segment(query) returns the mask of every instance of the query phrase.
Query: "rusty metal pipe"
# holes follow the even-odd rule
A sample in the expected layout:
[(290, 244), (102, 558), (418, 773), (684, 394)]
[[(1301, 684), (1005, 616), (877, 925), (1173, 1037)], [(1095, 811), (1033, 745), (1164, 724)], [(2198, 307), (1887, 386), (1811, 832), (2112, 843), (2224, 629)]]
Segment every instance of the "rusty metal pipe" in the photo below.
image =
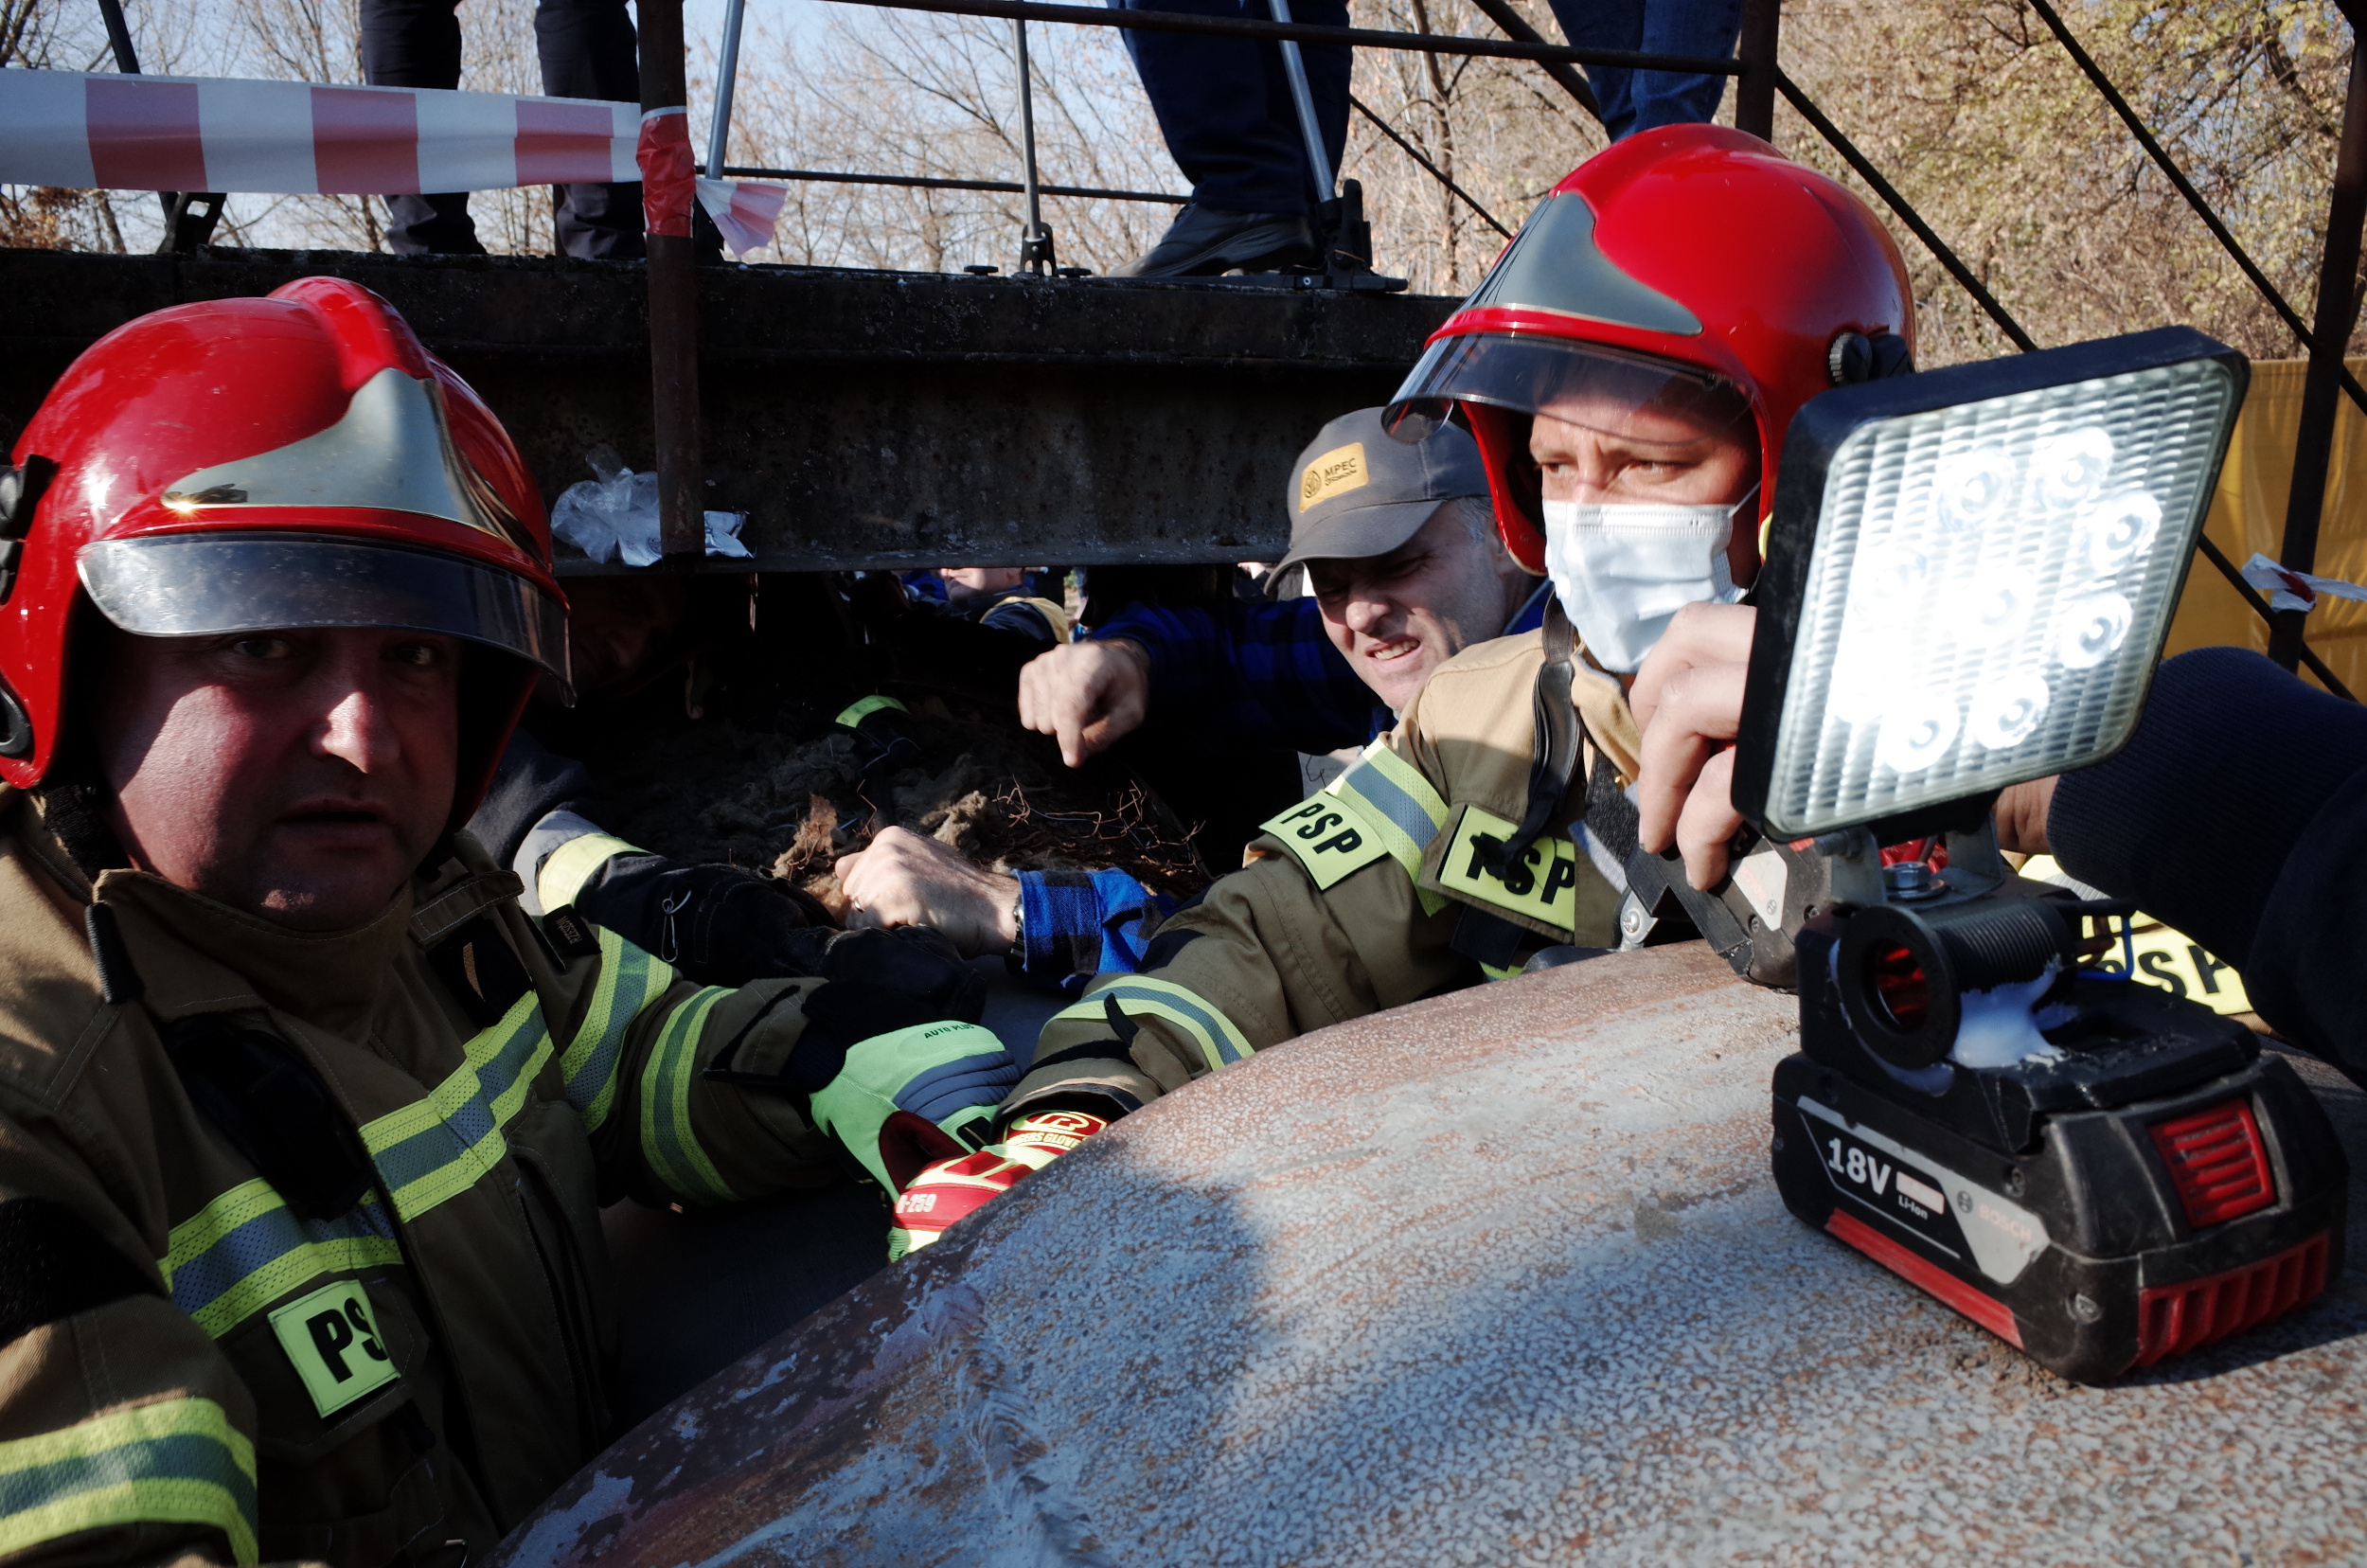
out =
[[(666, 557), (697, 560), (704, 554), (703, 494), (697, 346), (698, 319), (696, 262), (691, 237), (649, 233), (646, 240), (650, 349), (652, 376), (652, 419), (659, 489), (661, 550)], [(642, 0), (637, 13), (643, 112), (686, 106), (682, 0)]]
[[(1796, 1045), (1797, 1001), (1746, 985), (1698, 941), (1612, 955), (1384, 1012), (1279, 1044), (1145, 1108), (653, 1417), (584, 1469), (491, 1556), (485, 1568), (776, 1568), (780, 1565), (1284, 1563), (1311, 1568), (1410, 1564), (1824, 1562), (1904, 1558), (2020, 1568), (2075, 1560), (2180, 1561), (2262, 1540), (2295, 1560), (2352, 1560), (2366, 1513), (2366, 1321), (2355, 1271), (2318, 1307), (2115, 1387), (2071, 1390), (1931, 1298), (1786, 1213), (1769, 1172), (1771, 1066)], [(2362, 1168), (2367, 1099), (2331, 1070), (2295, 1060)]]
[[(2347, 344), (2356, 324), (2362, 221), (2367, 223), (2367, 73), (2354, 53), (2319, 276), (2291, 484), (2279, 560), (2288, 569), (2307, 573), (2313, 570)], [(2298, 665), (2306, 611), (2281, 611), (2272, 615), (2268, 655), (2290, 671)]]

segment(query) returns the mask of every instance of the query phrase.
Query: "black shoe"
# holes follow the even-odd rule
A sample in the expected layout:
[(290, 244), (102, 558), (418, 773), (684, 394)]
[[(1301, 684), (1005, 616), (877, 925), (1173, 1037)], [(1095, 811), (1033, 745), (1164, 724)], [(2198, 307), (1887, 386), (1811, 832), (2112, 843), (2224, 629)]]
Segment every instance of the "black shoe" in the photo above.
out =
[(1312, 264), (1318, 259), (1311, 227), (1306, 216), (1227, 212), (1192, 204), (1185, 205), (1160, 241), (1148, 253), (1112, 271), (1110, 276), (1151, 278), (1213, 276), (1236, 269), (1250, 271)]

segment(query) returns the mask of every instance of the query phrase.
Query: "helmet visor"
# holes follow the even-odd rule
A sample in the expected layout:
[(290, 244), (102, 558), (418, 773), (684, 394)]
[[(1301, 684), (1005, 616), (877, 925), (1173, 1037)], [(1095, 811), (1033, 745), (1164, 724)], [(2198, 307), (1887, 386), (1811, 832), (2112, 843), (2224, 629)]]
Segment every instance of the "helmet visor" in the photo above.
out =
[(1399, 441), (1420, 441), (1433, 432), (1459, 401), (1494, 405), (1525, 414), (1545, 416), (1607, 433), (1658, 441), (1690, 440), (1722, 434), (1753, 418), (1749, 400), (1733, 383), (1706, 371), (1649, 356), (1549, 337), (1488, 333), (1446, 338), (1432, 344), (1383, 412), (1383, 426)]
[(178, 637), (287, 629), (394, 628), (458, 637), (517, 655), (567, 682), (566, 624), (563, 609), (522, 577), (454, 555), (368, 543), (277, 534), (189, 533), (102, 541), (83, 548), (78, 561), (81, 584), (101, 613), (120, 630), (143, 636)]

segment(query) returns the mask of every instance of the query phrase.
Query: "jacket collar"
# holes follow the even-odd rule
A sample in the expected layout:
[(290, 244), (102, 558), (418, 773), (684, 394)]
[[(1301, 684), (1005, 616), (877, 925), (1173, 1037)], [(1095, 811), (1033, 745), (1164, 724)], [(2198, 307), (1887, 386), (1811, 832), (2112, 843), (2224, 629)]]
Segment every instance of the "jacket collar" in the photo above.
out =
[(108, 870), (97, 882), (97, 900), (112, 910), (144, 988), (144, 1005), (161, 1020), (242, 1007), (268, 1007), (350, 1039), (362, 1039), (407, 940), (414, 896), (407, 884), (374, 919), (346, 931), (299, 933), (239, 911), (142, 871)]

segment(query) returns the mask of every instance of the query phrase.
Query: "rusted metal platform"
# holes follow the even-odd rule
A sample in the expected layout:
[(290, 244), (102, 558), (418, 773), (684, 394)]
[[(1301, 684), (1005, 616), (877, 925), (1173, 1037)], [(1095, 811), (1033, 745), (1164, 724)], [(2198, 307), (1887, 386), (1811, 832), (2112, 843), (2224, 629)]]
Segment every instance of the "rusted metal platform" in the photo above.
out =
[[(1783, 1210), (1767, 1170), (1770, 1067), (1795, 1041), (1790, 999), (1745, 987), (1698, 943), (1626, 954), (1462, 993), (1304, 1038), (1157, 1103), (1017, 1189), (936, 1249), (877, 1277), (644, 1424), (578, 1477), (505, 1546), (503, 1568), (575, 1565), (1167, 1563), (2279, 1563), (2356, 1560), (2367, 1530), (2367, 1292), (2356, 1271), (2303, 1313), (2101, 1391), (2069, 1385)], [(2367, 1101), (2330, 1074), (2308, 1072), (2367, 1171)]]
[[(1326, 419), (1386, 399), (1454, 302), (1439, 298), (1124, 280), (984, 277), (762, 266), (702, 270), (700, 351), (709, 507), (748, 512), (743, 537), (758, 559), (712, 564), (739, 572), (960, 563), (1191, 562), (1273, 559), (1289, 534), (1282, 500), (1291, 460)], [(59, 370), (103, 332), (154, 308), (190, 300), (263, 293), (301, 275), (333, 272), (382, 293), (483, 393), (521, 442), (547, 498), (589, 474), (583, 453), (607, 442), (637, 470), (651, 466), (646, 284), (640, 265), (535, 258), (399, 258), (360, 254), (212, 251), (187, 257), (117, 257), (0, 250), (0, 344), (13, 369), (0, 392), (0, 435), (12, 441)]]

